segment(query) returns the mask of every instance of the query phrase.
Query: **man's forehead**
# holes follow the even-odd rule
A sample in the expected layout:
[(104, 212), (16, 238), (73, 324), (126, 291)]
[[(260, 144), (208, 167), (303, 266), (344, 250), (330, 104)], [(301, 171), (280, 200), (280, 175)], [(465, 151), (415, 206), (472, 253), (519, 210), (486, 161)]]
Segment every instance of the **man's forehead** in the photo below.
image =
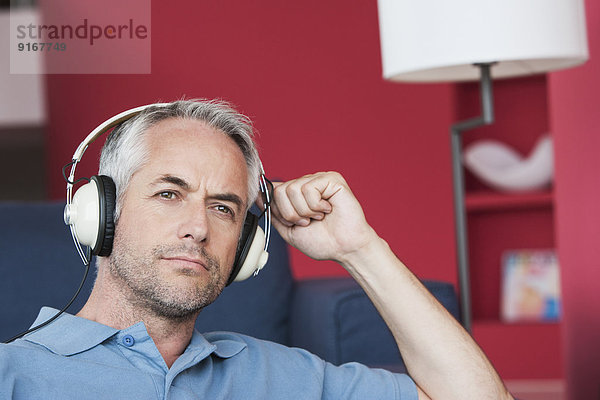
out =
[(197, 185), (200, 179), (210, 182), (214, 190), (240, 193), (245, 199), (247, 190), (247, 165), (242, 151), (234, 140), (221, 131), (209, 126), (205, 121), (177, 118), (169, 118), (154, 125), (148, 130), (149, 158), (146, 165), (142, 167), (148, 173), (147, 177), (153, 182), (173, 182), (177, 179), (190, 185)]
[(211, 126), (206, 121), (184, 118), (168, 118), (157, 123), (150, 127), (146, 132), (146, 139), (153, 151), (163, 151), (169, 147), (166, 146), (175, 145), (193, 147), (198, 147), (199, 150), (203, 149), (207, 149), (221, 153), (221, 157), (225, 155), (229, 155), (239, 158), (245, 162), (245, 157), (241, 149), (234, 139), (221, 130)]
[(181, 145), (182, 143), (188, 146), (213, 147), (229, 151), (235, 153), (243, 158), (244, 156), (240, 148), (234, 139), (221, 130), (216, 128), (201, 120), (177, 117), (171, 117), (160, 121), (147, 128), (144, 134), (144, 139), (150, 146), (152, 150), (158, 150), (152, 147), (159, 147), (159, 151), (164, 150), (170, 145)]
[(169, 133), (178, 132), (184, 132), (192, 134), (211, 136), (220, 136), (227, 139), (227, 135), (222, 131), (209, 125), (206, 121), (196, 119), (177, 117), (169, 117), (153, 124), (147, 129), (146, 134), (152, 137), (161, 138), (167, 138)]

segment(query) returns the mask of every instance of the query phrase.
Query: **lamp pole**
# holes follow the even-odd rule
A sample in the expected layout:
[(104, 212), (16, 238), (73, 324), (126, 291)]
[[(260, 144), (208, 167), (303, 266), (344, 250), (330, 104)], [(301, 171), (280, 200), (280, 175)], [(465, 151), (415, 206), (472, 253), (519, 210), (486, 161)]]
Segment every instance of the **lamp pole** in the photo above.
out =
[(450, 128), (451, 136), (452, 163), (455, 221), (455, 225), (458, 271), (458, 275), (460, 298), (461, 316), (465, 329), (470, 332), (472, 323), (468, 247), (468, 238), (465, 203), (464, 175), (462, 165), (462, 133), (467, 130), (494, 123), (493, 98), (492, 83), (490, 70), (493, 63), (474, 64), (480, 68), (480, 86), (481, 116), (456, 123)]

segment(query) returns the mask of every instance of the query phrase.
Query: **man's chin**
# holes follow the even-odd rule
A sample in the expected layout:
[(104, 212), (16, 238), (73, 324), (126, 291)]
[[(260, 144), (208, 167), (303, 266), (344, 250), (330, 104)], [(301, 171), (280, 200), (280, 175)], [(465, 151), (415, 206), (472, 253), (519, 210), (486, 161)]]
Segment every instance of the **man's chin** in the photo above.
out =
[(163, 287), (161, 293), (153, 292), (144, 294), (152, 310), (156, 315), (164, 318), (177, 319), (195, 318), (202, 309), (216, 300), (224, 288), (224, 285), (216, 285), (211, 282), (191, 282), (190, 277), (184, 276), (185, 282), (179, 284), (169, 285), (169, 288)]
[(182, 320), (196, 317), (200, 311), (214, 300), (211, 295), (211, 298), (202, 298), (184, 299), (180, 298), (176, 299), (171, 299), (155, 298), (149, 299), (148, 304), (154, 314), (162, 318), (178, 320)]

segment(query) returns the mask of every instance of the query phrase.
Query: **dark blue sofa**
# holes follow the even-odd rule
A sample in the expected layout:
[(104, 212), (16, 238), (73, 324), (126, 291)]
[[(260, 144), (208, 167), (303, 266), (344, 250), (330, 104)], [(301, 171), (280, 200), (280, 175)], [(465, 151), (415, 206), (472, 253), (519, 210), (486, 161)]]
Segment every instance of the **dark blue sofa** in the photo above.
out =
[[(196, 324), (200, 331), (225, 330), (239, 332), (291, 346), (304, 348), (335, 364), (351, 361), (358, 361), (371, 366), (385, 367), (397, 371), (403, 371), (403, 364), (390, 332), (361, 288), (351, 278), (336, 278), (296, 281), (291, 277), (287, 246), (276, 232), (272, 237), (269, 262), (259, 276), (227, 287), (216, 302), (202, 311)], [(28, 328), (37, 315), (39, 308), (45, 304), (60, 309), (70, 299), (83, 275), (84, 268), (73, 246), (69, 231), (62, 221), (63, 203), (0, 203), (0, 303), (2, 307), (0, 314), (0, 340), (5, 340)], [(426, 281), (425, 285), (456, 318), (458, 314), (457, 298), (453, 286), (445, 282)], [(74, 314), (81, 308), (90, 293), (94, 278), (93, 265), (82, 293), (68, 311)]]

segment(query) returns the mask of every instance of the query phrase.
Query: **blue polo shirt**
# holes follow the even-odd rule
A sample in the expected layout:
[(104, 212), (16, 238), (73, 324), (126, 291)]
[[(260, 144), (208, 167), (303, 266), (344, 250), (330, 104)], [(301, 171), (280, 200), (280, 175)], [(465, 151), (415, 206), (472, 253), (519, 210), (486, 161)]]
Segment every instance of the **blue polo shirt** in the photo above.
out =
[[(195, 332), (185, 352), (168, 368), (142, 322), (121, 330), (68, 314), (64, 314), (53, 323), (10, 344), (0, 346), (0, 399), (145, 399), (284, 399), (412, 399), (417, 400), (416, 386), (408, 376), (377, 369), (371, 369), (356, 363), (335, 366), (304, 350), (292, 348), (234, 333), (219, 332), (203, 334)], [(34, 325), (44, 321), (53, 316), (56, 310), (44, 307), (41, 311)]]

